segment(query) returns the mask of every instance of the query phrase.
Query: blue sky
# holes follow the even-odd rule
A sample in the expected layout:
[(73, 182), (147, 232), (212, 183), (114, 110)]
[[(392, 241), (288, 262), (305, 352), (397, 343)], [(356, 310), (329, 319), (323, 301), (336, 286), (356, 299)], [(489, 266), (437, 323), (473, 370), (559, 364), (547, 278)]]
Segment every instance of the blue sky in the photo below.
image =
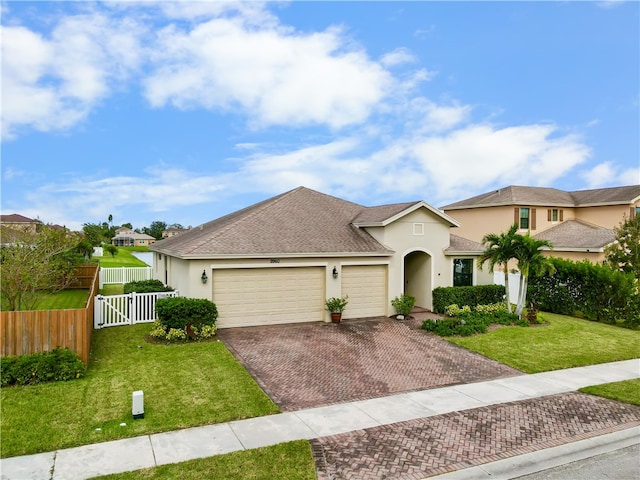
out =
[(111, 213), (114, 223), (144, 227), (156, 220), (194, 226), (301, 185), (365, 205), (423, 200), (437, 207), (500, 187), (515, 184), (575, 190), (640, 183), (640, 52), (640, 2), (154, 2), (15, 2), (2, 2), (2, 214), (16, 213), (79, 230), (83, 223), (102, 223)]

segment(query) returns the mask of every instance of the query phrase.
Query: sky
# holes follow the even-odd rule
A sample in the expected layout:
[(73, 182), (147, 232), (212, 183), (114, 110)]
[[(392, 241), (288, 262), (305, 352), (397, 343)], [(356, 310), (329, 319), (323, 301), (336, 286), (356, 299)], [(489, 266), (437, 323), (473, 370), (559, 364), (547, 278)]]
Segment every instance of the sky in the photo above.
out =
[(1, 210), (80, 230), (84, 223), (103, 223), (111, 215), (116, 226), (128, 222), (138, 229), (157, 221), (192, 227), (303, 185), (366, 206), (423, 200), (435, 208), (507, 185), (545, 186), (569, 191), (640, 183), (640, 3), (635, 1), (495, 2), (343, 2), (171, 1), (117, 2), (48, 2), (6, 1), (1, 3)]

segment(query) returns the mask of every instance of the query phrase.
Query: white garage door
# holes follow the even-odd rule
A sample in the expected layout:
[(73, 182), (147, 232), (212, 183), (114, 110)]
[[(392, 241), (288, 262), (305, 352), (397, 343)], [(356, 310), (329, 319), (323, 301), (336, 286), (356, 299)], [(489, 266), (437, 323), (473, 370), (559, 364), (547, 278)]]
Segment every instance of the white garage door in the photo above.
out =
[(213, 300), (217, 307), (219, 315), (217, 325), (221, 327), (249, 326), (314, 321), (321, 321), (324, 317), (324, 296), (325, 270), (321, 267), (281, 267), (283, 268), (227, 269), (213, 271)]
[(371, 265), (369, 266), (344, 266), (342, 269), (342, 293), (348, 295), (349, 301), (347, 306), (343, 314), (344, 318), (360, 318), (386, 315), (387, 291), (387, 265)]

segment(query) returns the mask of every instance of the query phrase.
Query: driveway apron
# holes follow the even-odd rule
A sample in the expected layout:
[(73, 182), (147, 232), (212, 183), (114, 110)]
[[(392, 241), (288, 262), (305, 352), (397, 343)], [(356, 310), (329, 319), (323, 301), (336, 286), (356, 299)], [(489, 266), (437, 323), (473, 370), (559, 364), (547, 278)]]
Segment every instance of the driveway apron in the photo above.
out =
[(378, 318), (344, 321), (340, 324), (324, 323), (311, 323), (225, 329), (218, 331), (219, 337), (270, 397), (284, 412), (332, 404), (380, 397), (405, 392), (513, 376), (521, 372), (449, 343), (420, 329), (421, 320), (417, 317), (411, 320), (400, 321), (387, 318)]

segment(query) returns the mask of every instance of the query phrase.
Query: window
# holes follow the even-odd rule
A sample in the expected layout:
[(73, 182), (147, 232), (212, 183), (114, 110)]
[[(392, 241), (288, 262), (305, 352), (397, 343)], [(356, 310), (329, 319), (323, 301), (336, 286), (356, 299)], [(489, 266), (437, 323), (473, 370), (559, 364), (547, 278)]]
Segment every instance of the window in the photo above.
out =
[(422, 223), (414, 223), (413, 226), (413, 235), (424, 235), (424, 224)]
[(558, 209), (552, 209), (551, 220), (551, 221), (556, 222), (558, 221)]
[(473, 259), (454, 259), (453, 266), (453, 286), (473, 286)]
[(520, 208), (519, 227), (521, 229), (529, 229), (530, 224), (529, 220), (530, 214), (530, 209), (528, 208)]

